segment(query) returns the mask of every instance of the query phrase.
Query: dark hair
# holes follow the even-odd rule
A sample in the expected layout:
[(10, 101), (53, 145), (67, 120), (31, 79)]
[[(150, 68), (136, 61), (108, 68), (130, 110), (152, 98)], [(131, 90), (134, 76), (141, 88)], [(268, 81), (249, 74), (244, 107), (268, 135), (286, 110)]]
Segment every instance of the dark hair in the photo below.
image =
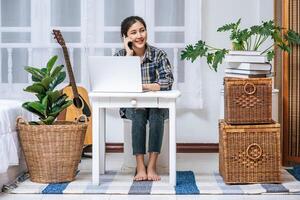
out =
[(127, 38), (127, 33), (129, 29), (132, 25), (138, 21), (138, 22), (142, 23), (145, 28), (146, 29), (147, 29), (145, 21), (140, 17), (138, 16), (131, 16), (126, 18), (122, 21), (121, 26), (121, 36), (122, 38), (124, 34)]

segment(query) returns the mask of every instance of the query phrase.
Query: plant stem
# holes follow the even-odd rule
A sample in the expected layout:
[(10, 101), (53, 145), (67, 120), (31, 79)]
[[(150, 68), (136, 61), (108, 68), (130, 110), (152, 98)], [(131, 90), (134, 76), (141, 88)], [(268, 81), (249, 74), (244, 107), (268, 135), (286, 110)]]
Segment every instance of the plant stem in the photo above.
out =
[(246, 50), (251, 50), (252, 41), (252, 37), (249, 37), (248, 42), (249, 40), (249, 48)]
[(223, 49), (213, 47), (205, 44), (206, 47), (210, 48), (210, 50), (221, 50)]
[(254, 48), (255, 52), (258, 48), (260, 46), (258, 45), (261, 41), (261, 35), (259, 35), (259, 37), (255, 44)]
[(262, 51), (261, 55), (268, 51), (270, 49), (274, 46), (275, 46), (275, 43), (273, 44), (267, 48), (263, 51)]
[(259, 44), (258, 42), (257, 49), (258, 49), (260, 45), (268, 39), (267, 35), (266, 37), (265, 35), (264, 37), (260, 42)]
[(253, 46), (253, 50), (255, 50), (256, 43), (258, 39), (258, 35), (256, 34), (255, 33), (255, 38)]

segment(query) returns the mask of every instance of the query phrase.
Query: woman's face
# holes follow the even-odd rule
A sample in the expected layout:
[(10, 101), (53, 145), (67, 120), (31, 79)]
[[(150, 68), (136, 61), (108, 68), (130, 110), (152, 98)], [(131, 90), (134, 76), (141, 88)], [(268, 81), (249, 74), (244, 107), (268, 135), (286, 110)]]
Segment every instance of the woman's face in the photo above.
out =
[(138, 21), (132, 25), (128, 30), (127, 32), (127, 36), (131, 39), (133, 43), (133, 47), (136, 48), (144, 48), (147, 40), (147, 32), (144, 26), (141, 22)]

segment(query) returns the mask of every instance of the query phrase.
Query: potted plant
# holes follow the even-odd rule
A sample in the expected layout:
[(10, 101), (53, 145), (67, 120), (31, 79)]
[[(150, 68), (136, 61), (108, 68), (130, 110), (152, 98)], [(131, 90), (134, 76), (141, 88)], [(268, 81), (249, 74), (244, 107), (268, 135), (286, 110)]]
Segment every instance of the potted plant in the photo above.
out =
[[(291, 51), (290, 46), (294, 44), (300, 44), (300, 35), (294, 31), (289, 29), (283, 32), (284, 29), (282, 27), (275, 25), (273, 20), (263, 22), (259, 25), (255, 25), (244, 29), (240, 28), (241, 18), (235, 23), (226, 24), (216, 30), (219, 32), (225, 32), (230, 31), (230, 40), (232, 44), (232, 50), (239, 51), (259, 51), (258, 55), (266, 55), (268, 62), (272, 60), (275, 54), (274, 51), (274, 47), (279, 47), (281, 50), (289, 53)], [(204, 40), (200, 40), (194, 45), (187, 45), (185, 49), (183, 50), (181, 55), (181, 59), (191, 60), (193, 62), (199, 57), (206, 57), (208, 66), (216, 72), (220, 63), (221, 64), (226, 54), (230, 53), (230, 49), (213, 47), (207, 44)], [(261, 49), (262, 45), (269, 39), (272, 39), (272, 44), (264, 49)]]
[(63, 70), (63, 65), (58, 66), (54, 66), (58, 56), (53, 56), (48, 62), (46, 67), (25, 67), (25, 70), (32, 75), (33, 84), (25, 88), (24, 91), (32, 93), (37, 97), (37, 101), (26, 102), (22, 105), (25, 109), (39, 117), (39, 121), (26, 122), (20, 118), (17, 121), (17, 126), (23, 151), (31, 180), (35, 182), (46, 183), (64, 182), (74, 180), (81, 156), (84, 139), (87, 126), (85, 123), (81, 123), (62, 121), (56, 121), (56, 117), (66, 108), (72, 104), (66, 95), (55, 89), (58, 85), (64, 81), (66, 74)]

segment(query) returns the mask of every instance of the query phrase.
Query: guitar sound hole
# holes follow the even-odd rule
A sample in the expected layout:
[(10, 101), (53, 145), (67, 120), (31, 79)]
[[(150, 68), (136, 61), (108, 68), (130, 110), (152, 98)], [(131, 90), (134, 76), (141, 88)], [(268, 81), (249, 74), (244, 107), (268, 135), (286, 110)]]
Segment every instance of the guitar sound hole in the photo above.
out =
[(77, 108), (81, 108), (82, 106), (82, 100), (81, 102), (80, 98), (74, 98), (73, 101), (74, 106)]

